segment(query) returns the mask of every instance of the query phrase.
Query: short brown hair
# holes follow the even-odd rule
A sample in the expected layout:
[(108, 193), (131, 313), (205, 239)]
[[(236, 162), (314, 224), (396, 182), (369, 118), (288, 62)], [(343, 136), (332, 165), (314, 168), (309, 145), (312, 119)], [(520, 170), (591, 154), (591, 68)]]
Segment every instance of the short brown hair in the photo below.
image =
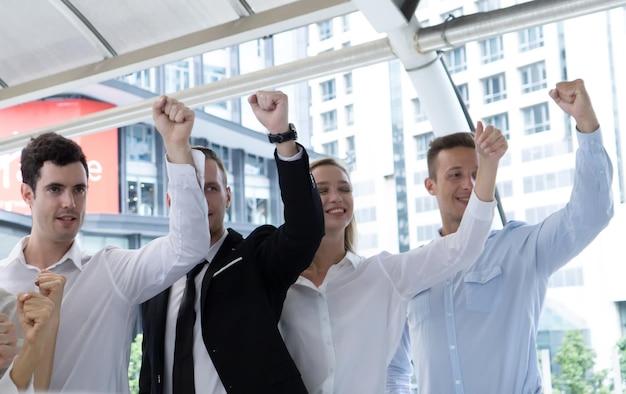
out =
[(50, 161), (57, 166), (65, 166), (77, 162), (81, 163), (88, 177), (89, 171), (86, 158), (80, 146), (74, 141), (54, 132), (47, 132), (32, 138), (21, 153), (21, 167), (22, 181), (31, 187), (34, 193), (36, 189), (36, 185), (41, 175), (40, 171), (46, 161)]
[(202, 146), (197, 145), (190, 148), (197, 150), (203, 153), (205, 157), (205, 159), (209, 159), (215, 161), (223, 176), (224, 186), (226, 187), (228, 183), (227, 180), (227, 175), (225, 167), (222, 161), (216, 153), (212, 149)]
[(468, 132), (459, 132), (435, 138), (431, 140), (427, 154), (428, 177), (436, 181), (436, 174), (437, 170), (436, 165), (436, 159), (441, 151), (451, 149), (457, 147), (466, 147), (475, 149), (473, 134)]

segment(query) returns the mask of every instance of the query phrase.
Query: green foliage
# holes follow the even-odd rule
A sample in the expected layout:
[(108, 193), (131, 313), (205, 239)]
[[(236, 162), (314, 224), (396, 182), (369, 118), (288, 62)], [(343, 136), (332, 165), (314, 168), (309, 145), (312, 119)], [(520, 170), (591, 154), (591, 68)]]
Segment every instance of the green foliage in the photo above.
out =
[(626, 337), (622, 337), (617, 343), (617, 345), (619, 352), (620, 374), (622, 378), (622, 380), (626, 379)]
[(136, 336), (136, 337), (131, 346), (129, 367), (128, 371), (130, 391), (131, 394), (135, 394), (139, 392), (139, 377), (141, 365), (142, 357), (142, 341), (143, 337), (141, 333)]
[(604, 385), (608, 372), (604, 370), (597, 373), (592, 372), (595, 362), (596, 354), (594, 350), (586, 346), (585, 340), (581, 330), (571, 330), (566, 333), (563, 342), (554, 359), (554, 363), (561, 366), (561, 373), (553, 376), (553, 386), (556, 392), (571, 394), (607, 394), (611, 391)]

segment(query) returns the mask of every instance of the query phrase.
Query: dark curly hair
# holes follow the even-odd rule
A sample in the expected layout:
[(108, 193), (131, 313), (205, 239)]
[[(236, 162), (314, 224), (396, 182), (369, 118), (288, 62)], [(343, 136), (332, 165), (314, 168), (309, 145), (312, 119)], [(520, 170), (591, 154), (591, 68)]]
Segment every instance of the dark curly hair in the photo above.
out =
[(47, 132), (31, 139), (25, 148), (21, 151), (21, 170), (23, 183), (28, 184), (35, 192), (37, 182), (41, 175), (40, 171), (46, 161), (50, 161), (57, 166), (64, 166), (72, 163), (79, 162), (82, 164), (88, 177), (89, 173), (86, 158), (81, 148), (77, 143), (54, 132)]

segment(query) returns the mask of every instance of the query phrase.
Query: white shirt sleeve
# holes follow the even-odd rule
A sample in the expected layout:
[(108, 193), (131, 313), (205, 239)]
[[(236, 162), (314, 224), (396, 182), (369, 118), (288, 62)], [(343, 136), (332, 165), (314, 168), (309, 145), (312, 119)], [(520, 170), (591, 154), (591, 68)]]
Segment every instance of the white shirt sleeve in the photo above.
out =
[(129, 303), (138, 304), (154, 296), (172, 284), (206, 258), (210, 247), (210, 236), (208, 220), (208, 209), (203, 190), (205, 157), (200, 151), (192, 150), (195, 165), (167, 163), (168, 177), (168, 191), (171, 201), (168, 235), (155, 239), (136, 251), (109, 247), (98, 253), (106, 254), (104, 259), (112, 281), (122, 295)]
[(384, 270), (401, 295), (410, 298), (438, 283), (455, 273), (472, 265), (482, 252), (493, 221), (495, 201), (482, 202), (473, 191), (457, 232), (435, 240), (428, 244), (400, 254), (394, 254), (384, 253), (377, 256), (380, 260)]

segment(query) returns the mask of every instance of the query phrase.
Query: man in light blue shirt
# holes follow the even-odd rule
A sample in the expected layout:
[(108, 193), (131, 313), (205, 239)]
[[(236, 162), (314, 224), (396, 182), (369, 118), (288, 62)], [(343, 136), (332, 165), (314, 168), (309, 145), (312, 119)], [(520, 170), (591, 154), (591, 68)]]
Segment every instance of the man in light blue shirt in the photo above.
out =
[[(419, 393), (438, 394), (539, 393), (543, 392), (536, 350), (537, 327), (550, 276), (583, 250), (609, 222), (613, 215), (613, 201), (611, 191), (612, 165), (604, 148), (599, 124), (583, 82), (579, 80), (558, 83), (549, 93), (552, 99), (576, 121), (578, 146), (573, 187), (569, 203), (537, 225), (514, 221), (507, 223), (502, 230), (491, 232), (483, 252), (474, 265), (419, 294), (410, 301), (408, 315), (413, 361)], [(426, 189), (437, 198), (442, 220), (441, 236), (456, 232), (472, 188), (472, 178), (476, 169), (476, 159), (470, 138), (468, 146), (458, 140), (469, 140), (458, 133), (433, 140), (428, 155), (429, 178), (425, 180)], [(403, 359), (399, 354), (395, 361)]]

